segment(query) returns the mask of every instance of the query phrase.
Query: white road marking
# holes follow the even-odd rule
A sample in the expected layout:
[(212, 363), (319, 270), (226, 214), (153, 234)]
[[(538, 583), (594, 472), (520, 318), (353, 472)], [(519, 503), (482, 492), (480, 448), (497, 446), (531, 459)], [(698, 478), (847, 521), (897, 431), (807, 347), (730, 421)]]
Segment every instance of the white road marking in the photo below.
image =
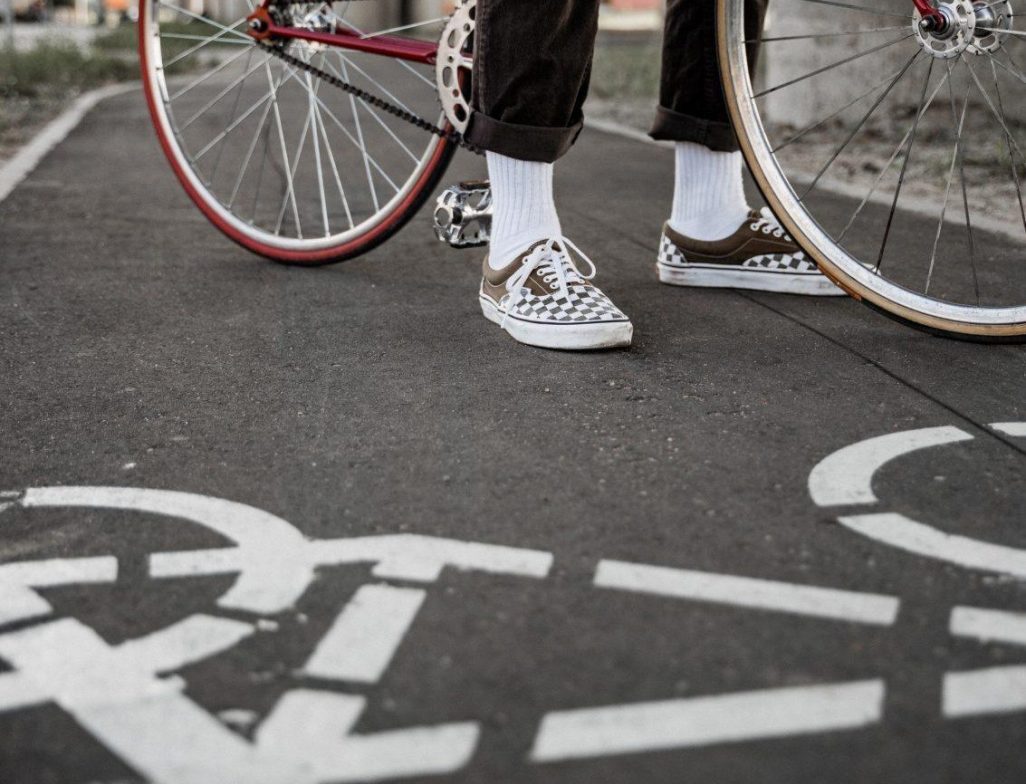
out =
[(880, 722), (886, 688), (880, 679), (854, 682), (745, 692), (713, 696), (592, 708), (551, 713), (544, 717), (529, 758), (536, 762), (548, 762), (719, 744), (859, 728)]
[(179, 623), (174, 634), (158, 633), (166, 648), (155, 644), (158, 636), (111, 646), (77, 620), (65, 619), (0, 636), (0, 655), (16, 669), (0, 678), (0, 694), (14, 703), (0, 706), (0, 710), (24, 707), (28, 698), (54, 701), (100, 741), (143, 776), (157, 784), (223, 784), (227, 782), (253, 782), (257, 784), (316, 784), (452, 772), (466, 763), (476, 746), (479, 729), (473, 722), (404, 729), (368, 735), (347, 735), (365, 707), (364, 698), (300, 690), (285, 695), (258, 731), (256, 744), (247, 743), (183, 694), (184, 683), (178, 678), (157, 678), (157, 674), (214, 653), (253, 631), (249, 624), (199, 616)]
[(971, 671), (948, 673), (944, 676), (942, 713), (945, 717), (952, 718), (1026, 711), (1026, 665), (989, 668)]
[(82, 95), (63, 113), (34, 135), (32, 141), (23, 147), (10, 159), (0, 166), (0, 203), (28, 176), (51, 150), (63, 141), (97, 103), (105, 99), (138, 88), (137, 84), (109, 86), (90, 91)]
[(915, 451), (936, 446), (971, 440), (973, 436), (956, 427), (945, 426), (899, 432), (868, 439), (851, 445), (831, 454), (814, 467), (809, 477), (809, 491), (814, 502), (820, 506), (835, 506), (874, 503), (878, 500), (872, 491), (872, 479), (875, 472), (887, 462)]
[(51, 605), (31, 589), (74, 584), (92, 584), (116, 581), (118, 565), (114, 556), (71, 559), (58, 559), (0, 564), (0, 625), (24, 620), (49, 614), (52, 610)]
[(949, 624), (950, 633), (955, 636), (974, 638), (984, 642), (1000, 642), (1021, 645), (1026, 645), (1026, 614), (981, 608), (957, 606), (952, 611)]
[(384, 673), (413, 622), (426, 596), (426, 592), (419, 589), (399, 588), (386, 585), (366, 585), (361, 587), (339, 615), (306, 664), (303, 670), (309, 675), (328, 679), (369, 683), (376, 683)]
[[(259, 748), (300, 770), (308, 771), (313, 780), (320, 782), (369, 781), (418, 775), (439, 775), (453, 772), (465, 766), (475, 750), (479, 735), (478, 724), (468, 722), (386, 731), (368, 735), (349, 734), (367, 704), (363, 697), (308, 690), (294, 690), (284, 695), (265, 722), (257, 730), (256, 741)], [(208, 784), (224, 784), (212, 781)]]
[[(238, 544), (238, 548), (218, 551), (223, 559), (232, 562), (241, 573), (233, 587), (217, 601), (220, 606), (257, 612), (277, 612), (289, 607), (305, 590), (313, 578), (313, 565), (300, 556), (307, 542), (297, 529), (281, 518), (254, 507), (221, 499), (183, 492), (119, 487), (51, 487), (28, 489), (22, 501), (24, 507), (83, 507), (131, 510), (186, 519), (207, 527)], [(151, 574), (161, 576), (152, 563), (159, 556), (151, 556)]]
[(989, 426), (993, 429), (1014, 437), (1026, 437), (1026, 422), (1004, 422), (1002, 423), (993, 423)]
[(728, 605), (885, 626), (894, 624), (901, 603), (895, 597), (721, 574), (604, 560), (599, 563), (594, 582), (596, 586)]
[(965, 567), (1026, 578), (1026, 551), (1010, 547), (982, 542), (970, 538), (945, 533), (896, 513), (879, 513), (863, 515), (838, 517), (838, 521), (847, 528), (893, 547), (926, 557), (940, 560)]
[(410, 534), (389, 535), (310, 541), (286, 520), (252, 506), (202, 495), (173, 491), (111, 487), (54, 487), (28, 489), (21, 502), (24, 507), (81, 507), (121, 509), (177, 517), (203, 525), (237, 543), (237, 547), (160, 553), (150, 556), (150, 575), (161, 578), (241, 572), (234, 585), (218, 602), (219, 606), (270, 614), (288, 609), (308, 587), (317, 567), (362, 562), (376, 563), (371, 573), (378, 577), (430, 582), (437, 579), (445, 567), (536, 578), (546, 578), (552, 563), (552, 555), (547, 552)]

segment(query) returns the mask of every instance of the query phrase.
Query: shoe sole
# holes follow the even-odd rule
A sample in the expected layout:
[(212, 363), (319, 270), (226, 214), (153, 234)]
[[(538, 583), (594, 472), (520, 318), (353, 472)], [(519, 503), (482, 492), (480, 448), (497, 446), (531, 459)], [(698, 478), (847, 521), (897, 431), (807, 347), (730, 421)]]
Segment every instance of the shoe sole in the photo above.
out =
[(632, 343), (633, 326), (629, 321), (595, 322), (584, 324), (569, 324), (545, 325), (510, 317), (503, 322), (503, 313), (489, 298), (481, 296), (479, 300), (483, 315), (490, 321), (499, 326), (518, 342), (537, 347), (559, 350), (595, 350), (627, 347)]
[(657, 261), (659, 280), (666, 284), (680, 286), (741, 289), (814, 296), (847, 296), (845, 292), (820, 273), (806, 273), (738, 268), (724, 268), (719, 266), (691, 264), (683, 266), (669, 265)]

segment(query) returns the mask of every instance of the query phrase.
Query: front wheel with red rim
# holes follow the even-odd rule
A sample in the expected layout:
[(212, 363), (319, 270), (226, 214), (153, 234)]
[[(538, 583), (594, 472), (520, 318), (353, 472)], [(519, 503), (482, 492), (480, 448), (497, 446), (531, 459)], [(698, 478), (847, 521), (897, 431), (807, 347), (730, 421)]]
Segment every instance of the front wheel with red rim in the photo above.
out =
[[(401, 228), (428, 198), (447, 167), (456, 147), (277, 59), (247, 34), (247, 17), (255, 5), (248, 0), (201, 3), (197, 0), (140, 0), (139, 43), (145, 93), (162, 148), (187, 193), (218, 229), (249, 250), (283, 263), (322, 264), (346, 260), (370, 250)], [(284, 51), (423, 118), (442, 124), (432, 66), (293, 39)], [(289, 3), (274, 11), (278, 24), (329, 32), (346, 29), (367, 37), (398, 26), (400, 0), (382, 0), (371, 3)], [(426, 13), (420, 21), (404, 19), (405, 34), (436, 41), (445, 21)]]

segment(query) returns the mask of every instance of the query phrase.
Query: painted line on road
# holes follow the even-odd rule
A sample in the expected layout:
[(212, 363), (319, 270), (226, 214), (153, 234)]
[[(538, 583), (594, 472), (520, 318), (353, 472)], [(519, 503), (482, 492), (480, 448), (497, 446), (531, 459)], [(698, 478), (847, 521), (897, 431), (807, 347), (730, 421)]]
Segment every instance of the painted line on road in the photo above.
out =
[(1000, 642), (1026, 646), (1026, 614), (974, 607), (956, 606), (952, 611), (949, 623), (949, 632), (955, 636), (972, 638), (985, 642)]
[(366, 585), (360, 588), (338, 616), (303, 668), (306, 674), (327, 679), (370, 683), (378, 683), (413, 622), (426, 596), (426, 591), (419, 589), (399, 588), (386, 585)]
[(948, 718), (955, 718), (1026, 711), (1026, 666), (1016, 665), (945, 674), (943, 683), (942, 704), (943, 715)]
[(1013, 437), (1026, 437), (1026, 422), (1002, 422), (1000, 423), (993, 423), (989, 426), (993, 429)]
[(808, 484), (812, 499), (819, 507), (877, 503), (877, 499), (872, 489), (872, 478), (876, 471), (892, 460), (915, 451), (936, 446), (972, 440), (973, 436), (956, 427), (944, 426), (892, 433), (861, 441), (836, 451), (817, 464), (810, 474)]
[(607, 560), (599, 563), (594, 582), (597, 587), (608, 588), (707, 602), (860, 623), (886, 626), (894, 624), (901, 602), (895, 597), (752, 578)]
[(856, 532), (890, 546), (926, 557), (940, 560), (969, 568), (1026, 578), (1026, 551), (1015, 548), (983, 542), (962, 536), (948, 534), (897, 513), (879, 513), (873, 514), (839, 517), (838, 521), (844, 526)]
[(49, 152), (64, 140), (67, 136), (100, 101), (138, 88), (138, 83), (112, 85), (96, 89), (83, 94), (64, 112), (48, 124), (38, 133), (8, 161), (0, 166), (0, 203), (30, 174)]
[(882, 718), (885, 686), (881, 679), (854, 682), (743, 692), (724, 695), (622, 705), (549, 713), (543, 719), (529, 758), (536, 762), (549, 762), (720, 744), (862, 728), (879, 722)]
[(58, 559), (0, 564), (0, 625), (47, 615), (52, 611), (50, 604), (32, 589), (75, 584), (92, 584), (113, 582), (117, 579), (118, 563), (113, 555), (70, 559)]

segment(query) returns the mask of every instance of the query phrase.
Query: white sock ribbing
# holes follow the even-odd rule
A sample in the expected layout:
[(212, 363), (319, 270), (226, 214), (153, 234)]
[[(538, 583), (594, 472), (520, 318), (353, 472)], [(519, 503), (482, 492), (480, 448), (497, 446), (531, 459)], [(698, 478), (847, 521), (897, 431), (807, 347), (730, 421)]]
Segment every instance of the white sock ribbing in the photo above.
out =
[(674, 230), (687, 237), (704, 241), (715, 241), (733, 234), (746, 220), (750, 211), (744, 192), (742, 172), (742, 157), (740, 152), (716, 152), (696, 143), (682, 142), (676, 144), (675, 190), (670, 225)]
[(560, 235), (562, 231), (553, 198), (553, 164), (519, 160), (490, 152), (486, 153), (493, 205), (489, 259), (489, 265), (494, 269), (500, 269), (508, 265), (514, 257), (536, 241)]

